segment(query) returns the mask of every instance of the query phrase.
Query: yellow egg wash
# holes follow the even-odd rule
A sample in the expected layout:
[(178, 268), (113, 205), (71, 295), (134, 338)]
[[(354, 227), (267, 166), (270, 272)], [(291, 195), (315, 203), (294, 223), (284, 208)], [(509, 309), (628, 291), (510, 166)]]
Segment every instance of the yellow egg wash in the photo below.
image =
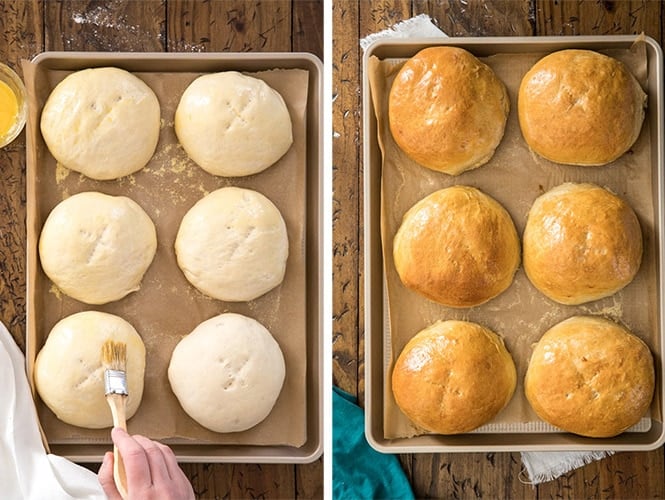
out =
[(0, 81), (0, 138), (6, 135), (15, 123), (18, 112), (18, 102), (16, 96), (10, 87), (4, 82)]

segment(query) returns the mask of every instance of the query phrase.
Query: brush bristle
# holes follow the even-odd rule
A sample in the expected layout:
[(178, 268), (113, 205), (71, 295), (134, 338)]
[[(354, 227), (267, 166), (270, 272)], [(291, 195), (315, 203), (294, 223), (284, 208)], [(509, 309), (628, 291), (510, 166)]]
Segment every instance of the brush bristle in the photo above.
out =
[(104, 368), (114, 370), (125, 371), (126, 361), (126, 344), (121, 342), (115, 342), (111, 340), (107, 340), (102, 347), (102, 363)]

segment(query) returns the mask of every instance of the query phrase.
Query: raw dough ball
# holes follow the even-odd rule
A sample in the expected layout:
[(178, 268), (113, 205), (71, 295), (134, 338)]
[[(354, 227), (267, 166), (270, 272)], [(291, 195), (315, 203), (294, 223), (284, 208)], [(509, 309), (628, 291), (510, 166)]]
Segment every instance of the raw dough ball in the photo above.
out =
[(52, 210), (43, 226), (39, 244), (39, 252), (43, 270), (59, 289), (71, 297), (89, 304), (102, 304), (121, 299), (131, 292), (138, 290), (143, 276), (153, 260), (157, 245), (155, 228), (151, 220), (138, 204), (126, 197), (106, 195), (98, 192), (85, 192), (71, 196), (60, 203)]
[(430, 47), (420, 51), (405, 63), (394, 80), (389, 95), (389, 121), (391, 132), (396, 142), (405, 153), (415, 161), (430, 169), (456, 175), (487, 163), (493, 155), (503, 136), (509, 111), (509, 98), (504, 84), (491, 69), (466, 50), (455, 47)]
[(285, 223), (277, 207), (267, 198), (256, 191), (234, 187), (225, 187), (212, 192), (196, 203), (183, 218), (176, 238), (175, 247), (178, 264), (189, 281), (202, 292), (216, 299), (227, 301), (249, 301), (262, 295), (280, 284), (284, 277), (288, 252), (288, 239)]
[(175, 129), (178, 139), (191, 159), (210, 174), (222, 176), (244, 176), (257, 173), (272, 165), (284, 155), (292, 144), (292, 126), (289, 112), (281, 95), (262, 80), (232, 71), (204, 75), (193, 81), (183, 93), (175, 114)]
[(146, 165), (154, 153), (158, 141), (160, 128), (160, 107), (156, 95), (141, 79), (120, 68), (107, 67), (82, 70), (71, 74), (58, 84), (51, 93), (44, 107), (41, 118), (41, 131), (49, 150), (56, 160), (68, 168), (81, 173), (93, 179), (104, 180), (119, 178), (138, 171)]
[(576, 316), (559, 323), (546, 332), (536, 345), (530, 360), (525, 380), (525, 391), (527, 399), (540, 418), (566, 431), (589, 437), (611, 437), (619, 434), (638, 422), (646, 413), (653, 397), (655, 380), (653, 358), (649, 349), (643, 341), (618, 324), (600, 317)]
[(402, 350), (394, 366), (392, 376), (392, 389), (396, 402), (404, 414), (418, 426), (428, 431), (443, 434), (457, 434), (471, 431), (494, 418), (510, 401), (516, 387), (516, 367), (501, 338), (490, 330), (478, 324), (464, 321), (449, 320), (437, 322), (415, 335)]
[(466, 186), (454, 186), (434, 192), (422, 199), (406, 212), (401, 225), (394, 238), (393, 251), (395, 266), (401, 280), (406, 287), (426, 297), (449, 307), (471, 307), (484, 303), (506, 290), (511, 284), (520, 261), (520, 247), (518, 235), (510, 215), (497, 201), (475, 188)]
[(53, 327), (35, 361), (34, 377), (37, 390), (41, 398), (60, 420), (72, 425), (89, 428), (103, 428), (112, 426), (112, 415), (105, 398), (104, 375), (101, 359), (102, 346), (108, 340), (125, 343), (127, 347), (126, 369), (128, 389), (126, 404), (127, 418), (132, 418), (139, 406), (143, 395), (145, 362), (145, 348), (141, 338), (132, 325), (120, 317), (103, 312), (87, 311), (74, 314), (61, 320)]
[(606, 164), (616, 159), (627, 151), (638, 138), (645, 114), (647, 96), (635, 78), (621, 61), (593, 51), (572, 49), (555, 52), (542, 58), (524, 76), (519, 89), (518, 110), (521, 131), (529, 147), (541, 156), (552, 161), (565, 164), (594, 166)]
[(203, 426), (213, 431), (222, 433), (243, 431), (256, 425), (267, 417), (279, 396), (285, 376), (285, 363), (280, 347), (267, 329), (254, 319), (239, 314), (227, 313), (212, 318), (202, 323), (180, 341), (174, 349), (168, 369), (168, 377), (173, 391), (186, 413)]
[(596, 300), (612, 295), (632, 281), (640, 267), (643, 249), (641, 229), (637, 216), (629, 205), (620, 198), (609, 191), (593, 184), (565, 183), (550, 190), (536, 199), (529, 212), (523, 236), (523, 256), (525, 272), (533, 285), (549, 298), (563, 304), (574, 305)]

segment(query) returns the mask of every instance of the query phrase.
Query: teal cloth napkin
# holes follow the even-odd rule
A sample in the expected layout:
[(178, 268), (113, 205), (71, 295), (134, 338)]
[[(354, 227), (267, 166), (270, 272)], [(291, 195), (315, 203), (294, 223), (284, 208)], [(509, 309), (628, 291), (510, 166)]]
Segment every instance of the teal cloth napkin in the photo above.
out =
[(365, 437), (363, 411), (356, 403), (356, 398), (336, 387), (333, 387), (333, 498), (337, 500), (358, 499), (414, 499), (413, 493), (399, 462), (395, 456), (380, 453), (370, 447)]

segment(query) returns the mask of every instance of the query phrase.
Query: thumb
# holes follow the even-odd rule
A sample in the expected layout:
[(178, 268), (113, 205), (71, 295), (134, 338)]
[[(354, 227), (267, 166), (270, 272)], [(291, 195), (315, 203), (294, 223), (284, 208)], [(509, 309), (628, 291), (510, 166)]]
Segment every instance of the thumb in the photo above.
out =
[(107, 497), (111, 500), (122, 500), (120, 495), (115, 485), (113, 474), (113, 452), (106, 452), (98, 472), (98, 480)]

